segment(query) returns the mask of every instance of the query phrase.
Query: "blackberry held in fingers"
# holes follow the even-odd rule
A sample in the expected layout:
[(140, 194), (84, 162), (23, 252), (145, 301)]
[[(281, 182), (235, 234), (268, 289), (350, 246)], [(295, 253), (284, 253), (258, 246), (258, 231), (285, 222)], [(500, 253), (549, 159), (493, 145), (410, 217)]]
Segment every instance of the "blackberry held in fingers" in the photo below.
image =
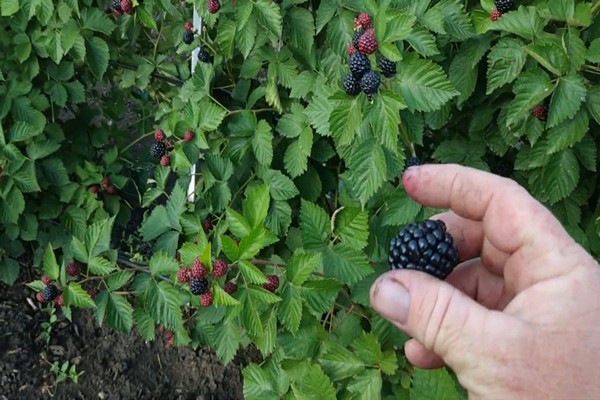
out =
[(389, 262), (391, 269), (411, 269), (427, 273), (439, 279), (445, 279), (453, 270), (459, 262), (458, 251), (451, 235), (447, 233), (445, 223), (437, 220), (428, 220), (406, 225), (390, 243)]
[(358, 95), (361, 91), (360, 85), (358, 81), (356, 80), (352, 74), (353, 73), (349, 73), (343, 78), (343, 82), (342, 82), (344, 90), (348, 95)]
[(497, 10), (502, 14), (506, 13), (512, 9), (513, 5), (513, 0), (495, 0), (494, 2)]
[(361, 52), (357, 52), (350, 56), (349, 60), (349, 64), (350, 72), (354, 75), (355, 79), (360, 79), (366, 72), (371, 70), (371, 64), (369, 59), (365, 55), (360, 53)]

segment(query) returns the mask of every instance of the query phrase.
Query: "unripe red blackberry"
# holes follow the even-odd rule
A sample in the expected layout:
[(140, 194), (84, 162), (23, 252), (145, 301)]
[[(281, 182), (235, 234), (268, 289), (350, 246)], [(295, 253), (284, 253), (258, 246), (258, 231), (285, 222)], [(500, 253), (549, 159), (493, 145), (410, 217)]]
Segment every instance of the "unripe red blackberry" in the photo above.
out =
[(547, 116), (548, 109), (543, 105), (536, 105), (532, 110), (532, 115), (536, 118), (540, 120), (545, 120)]
[(95, 195), (98, 194), (99, 190), (100, 190), (100, 186), (96, 184), (92, 185), (91, 185), (88, 190), (93, 194)]
[(36, 296), (37, 301), (41, 303), (44, 303), (46, 301), (43, 293), (37, 293)]
[(170, 165), (171, 161), (169, 155), (164, 155), (161, 157), (160, 164), (161, 166), (166, 167)]
[(63, 307), (64, 307), (64, 302), (63, 295), (61, 292), (56, 298), (56, 300), (55, 300), (58, 306)]
[(186, 142), (191, 142), (194, 138), (194, 132), (191, 130), (186, 130), (184, 134), (184, 139), (182, 139)]
[(225, 284), (224, 289), (224, 291), (230, 295), (236, 292), (237, 288), (237, 284), (233, 281), (229, 281)]
[(191, 275), (191, 269), (187, 268), (181, 268), (177, 273), (177, 278), (180, 283), (185, 283), (189, 282)]
[(44, 285), (49, 285), (53, 282), (52, 281), (48, 276), (44, 275), (42, 275), (41, 280)]
[(213, 303), (213, 293), (211, 289), (210, 291), (209, 291), (205, 293), (200, 296), (200, 305), (203, 307), (208, 307), (212, 305)]
[(109, 194), (114, 194), (115, 192), (115, 187), (111, 184), (106, 187), (106, 192)]
[(202, 223), (202, 227), (204, 232), (207, 233), (213, 228), (213, 225), (211, 220), (207, 218), (208, 219), (203, 220)]
[(213, 275), (217, 278), (223, 276), (227, 273), (228, 269), (229, 266), (228, 266), (227, 262), (221, 259), (217, 259), (213, 264)]
[(101, 183), (102, 187), (106, 188), (107, 187), (110, 185), (111, 185), (111, 181), (109, 177), (107, 176), (105, 176), (102, 181)]
[(184, 27), (186, 31), (191, 31), (193, 30), (193, 26), (192, 22), (189, 21), (185, 22), (185, 23)]
[(351, 42), (347, 47), (347, 55), (350, 56), (355, 53), (357, 52), (357, 50)]
[(154, 137), (155, 142), (163, 142), (166, 138), (166, 136), (163, 130), (159, 128), (158, 128), (155, 130)]
[(122, 11), (130, 15), (132, 15), (135, 13), (135, 9), (133, 7), (132, 1), (130, 0), (121, 0), (121, 7)]
[(206, 267), (199, 259), (200, 258), (196, 258), (193, 263), (192, 269), (191, 270), (191, 274), (194, 278), (198, 279), (202, 279), (206, 277), (208, 271)]
[(502, 15), (502, 14), (499, 10), (495, 9), (491, 11), (490, 16), (490, 20), (493, 22), (497, 21)]
[(79, 266), (76, 262), (72, 262), (66, 265), (66, 272), (69, 276), (74, 277), (76, 277), (79, 273)]
[(207, 5), (207, 9), (209, 13), (214, 14), (216, 13), (220, 10), (221, 6), (219, 1), (217, 0), (208, 0)]
[(275, 292), (279, 286), (279, 279), (277, 275), (271, 275), (267, 276), (267, 281), (264, 285), (263, 283), (263, 288), (271, 292)]
[(356, 19), (355, 24), (355, 28), (370, 29), (372, 26), (372, 21), (370, 16), (366, 13), (360, 13)]
[(99, 289), (97, 288), (92, 288), (87, 291), (87, 292), (91, 299), (94, 300), (99, 293)]
[(374, 29), (368, 29), (360, 38), (358, 41), (358, 50), (364, 54), (368, 55), (372, 54), (376, 52), (378, 48), (378, 43), (375, 37)]

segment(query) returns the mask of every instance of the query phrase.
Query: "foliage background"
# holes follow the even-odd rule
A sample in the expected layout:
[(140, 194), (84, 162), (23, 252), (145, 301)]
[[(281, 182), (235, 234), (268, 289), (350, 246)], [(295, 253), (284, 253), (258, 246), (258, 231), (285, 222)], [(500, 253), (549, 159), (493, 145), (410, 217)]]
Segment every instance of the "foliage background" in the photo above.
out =
[[(423, 0), (358, 1), (244, 0), (223, 3), (219, 14), (208, 14), (205, 2), (134, 1), (135, 15), (114, 17), (107, 2), (64, 0), (1, 0), (0, 75), (0, 243), (0, 279), (11, 284), (17, 279), (23, 255), (33, 254), (33, 265), (58, 283), (65, 297), (63, 311), (68, 318), (74, 308), (93, 308), (98, 320), (124, 332), (134, 331), (152, 341), (159, 325), (175, 332), (176, 345), (211, 346), (228, 363), (241, 345), (256, 344), (265, 360), (244, 370), (246, 398), (459, 398), (465, 396), (449, 370), (422, 371), (409, 366), (401, 350), (406, 337), (369, 309), (368, 292), (373, 280), (386, 269), (387, 243), (402, 225), (435, 214), (409, 200), (399, 181), (406, 158), (417, 154), (424, 162), (453, 162), (488, 170), (501, 162), (515, 163), (514, 178), (548, 206), (581, 244), (598, 256), (597, 132), (600, 121), (600, 26), (597, 1), (523, 1), (493, 24), (489, 18), (493, 1)], [(346, 45), (351, 41), (354, 17), (364, 10), (373, 17), (381, 54), (399, 63), (397, 77), (385, 80), (373, 103), (343, 94), (339, 81), (347, 69)], [(229, 260), (229, 276), (211, 281), (215, 305), (204, 309), (175, 276), (181, 265), (189, 266), (197, 256), (210, 267), (217, 257)], [(148, 155), (154, 128), (162, 128), (173, 143), (170, 167), (161, 167)], [(195, 4), (206, 26), (192, 45), (183, 44), (184, 21), (189, 21)], [(200, 63), (192, 76), (189, 62), (200, 43), (215, 56), (214, 64)], [(194, 202), (186, 202), (190, 165), (198, 163)], [(84, 267), (80, 279), (68, 279), (64, 266), (75, 259)], [(87, 190), (108, 176), (117, 190), (114, 194)], [(282, 284), (275, 294), (261, 288), (268, 274), (277, 274)], [(535, 119), (529, 111), (542, 102), (549, 110), (546, 121)], [(231, 296), (221, 289), (227, 280), (236, 280), (239, 289)], [(187, 128), (195, 131), (193, 143), (180, 141)], [(201, 222), (210, 217), (215, 228), (205, 233)], [(40, 292), (44, 284), (35, 280), (29, 286)], [(91, 287), (101, 290), (93, 300), (87, 291)]]

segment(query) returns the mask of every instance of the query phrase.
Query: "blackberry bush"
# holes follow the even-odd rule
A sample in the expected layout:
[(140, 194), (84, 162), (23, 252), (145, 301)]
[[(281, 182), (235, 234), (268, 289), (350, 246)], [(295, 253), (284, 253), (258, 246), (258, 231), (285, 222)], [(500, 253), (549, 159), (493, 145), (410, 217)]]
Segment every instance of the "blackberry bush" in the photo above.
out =
[[(410, 366), (401, 350), (406, 338), (371, 310), (368, 291), (375, 278), (389, 269), (389, 244), (402, 228), (440, 212), (416, 205), (406, 194), (399, 178), (404, 169), (419, 162), (457, 163), (511, 177), (546, 205), (561, 221), (570, 234), (596, 256), (600, 255), (597, 162), (600, 103), (598, 6), (595, 1), (508, 1), (280, 2), (269, 1), (194, 2), (202, 24), (192, 27), (193, 2), (120, 1), (78, 2), (78, 7), (37, 7), (25, 1), (3, 1), (0, 25), (7, 33), (0, 42), (0, 124), (0, 279), (11, 286), (20, 277), (47, 277), (62, 296), (61, 313), (69, 317), (80, 308), (90, 308), (101, 323), (127, 334), (134, 330), (147, 341), (156, 340), (155, 327), (164, 326), (174, 346), (211, 347), (225, 364), (249, 343), (261, 352), (264, 363), (249, 365), (244, 371), (246, 399), (313, 397), (316, 386), (319, 398), (383, 398), (464, 397), (450, 370), (424, 371)], [(192, 277), (209, 284), (203, 295), (190, 295)], [(40, 298), (48, 286), (36, 278), (28, 285)], [(65, 268), (76, 261), (80, 273), (71, 277)], [(422, 268), (447, 271), (429, 259)], [(191, 44), (183, 43), (183, 31), (194, 34)], [(205, 267), (194, 275), (195, 259)], [(34, 271), (22, 273), (23, 259)], [(228, 264), (223, 273), (217, 259)]]

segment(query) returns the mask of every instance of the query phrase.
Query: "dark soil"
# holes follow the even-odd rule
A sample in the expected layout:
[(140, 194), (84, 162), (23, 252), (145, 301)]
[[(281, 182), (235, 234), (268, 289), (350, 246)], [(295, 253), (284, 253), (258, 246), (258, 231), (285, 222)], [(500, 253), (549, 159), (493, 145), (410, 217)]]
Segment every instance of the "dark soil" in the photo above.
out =
[[(55, 399), (180, 399), (209, 400), (243, 399), (241, 369), (251, 361), (251, 352), (241, 352), (228, 366), (224, 366), (210, 349), (194, 350), (190, 347), (167, 347), (163, 338), (147, 343), (135, 332), (128, 335), (116, 332), (106, 326), (98, 327), (90, 310), (76, 310), (72, 324), (62, 317), (54, 324), (49, 349), (40, 337), (42, 323), (48, 320), (48, 313), (40, 310), (31, 290), (22, 284), (17, 284), (11, 287), (0, 285), (0, 400), (50, 399), (53, 392)], [(56, 360), (69, 361), (77, 365), (77, 371), (84, 371), (77, 384), (63, 381), (55, 388), (55, 376), (50, 371), (50, 363)]]

